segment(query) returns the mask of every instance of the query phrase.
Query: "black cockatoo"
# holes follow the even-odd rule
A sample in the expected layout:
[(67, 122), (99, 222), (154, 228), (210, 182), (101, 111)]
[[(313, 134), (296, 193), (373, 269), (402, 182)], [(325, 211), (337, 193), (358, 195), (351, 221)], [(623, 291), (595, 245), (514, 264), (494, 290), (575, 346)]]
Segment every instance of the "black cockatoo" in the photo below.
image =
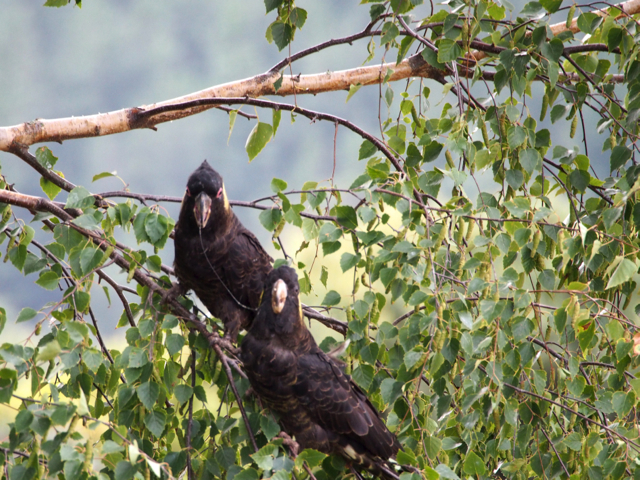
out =
[(340, 363), (322, 351), (304, 324), (299, 297), (298, 279), (294, 270), (284, 265), (271, 272), (266, 282), (264, 294), (258, 314), (241, 345), (241, 359), (253, 389), (267, 406), (280, 415), (280, 422), (285, 432), (294, 437), (301, 448), (312, 448), (327, 453), (337, 453), (358, 468), (365, 468), (377, 474), (389, 472), (387, 461), (396, 454), (401, 447), (394, 434), (390, 432), (365, 394), (342, 369)]
[(249, 327), (256, 314), (266, 279), (272, 268), (272, 259), (265, 251), (255, 236), (245, 228), (230, 208), (222, 178), (205, 160), (189, 177), (174, 236), (175, 255), (174, 268), (182, 292), (193, 290), (212, 315), (223, 321), (227, 338), (235, 342), (240, 329)]

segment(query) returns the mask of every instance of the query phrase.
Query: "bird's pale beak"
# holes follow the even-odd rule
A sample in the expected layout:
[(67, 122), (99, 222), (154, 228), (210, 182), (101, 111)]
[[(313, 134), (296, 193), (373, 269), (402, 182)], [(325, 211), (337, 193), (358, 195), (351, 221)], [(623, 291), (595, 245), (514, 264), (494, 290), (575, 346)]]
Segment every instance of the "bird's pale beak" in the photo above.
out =
[(194, 211), (196, 222), (201, 230), (207, 225), (210, 216), (211, 210), (211, 206), (212, 200), (205, 192), (201, 192), (195, 199), (195, 204)]
[(288, 293), (286, 284), (282, 279), (278, 279), (273, 287), (272, 294), (272, 309), (275, 314), (280, 314), (284, 307)]

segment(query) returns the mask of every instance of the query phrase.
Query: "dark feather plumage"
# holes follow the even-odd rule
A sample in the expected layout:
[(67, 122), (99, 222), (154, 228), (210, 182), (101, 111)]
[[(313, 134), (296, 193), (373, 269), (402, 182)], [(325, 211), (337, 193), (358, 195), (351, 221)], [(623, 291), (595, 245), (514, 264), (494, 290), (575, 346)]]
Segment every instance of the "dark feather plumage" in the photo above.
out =
[(300, 307), (298, 278), (293, 268), (282, 266), (270, 274), (266, 282), (263, 299), (255, 321), (243, 340), (241, 357), (248, 377), (254, 390), (269, 408), (280, 414), (280, 421), (284, 430), (295, 438), (301, 448), (313, 448), (323, 452), (340, 454), (350, 462), (379, 474), (384, 472), (386, 461), (395, 455), (401, 447), (394, 434), (390, 432), (365, 394), (342, 369), (340, 363), (323, 352), (317, 345), (304, 323)]
[(229, 206), (222, 178), (205, 160), (190, 176), (175, 231), (175, 273), (184, 291), (193, 290), (212, 315), (222, 320), (225, 326), (226, 334), (234, 343), (241, 328), (248, 328), (256, 314), (265, 281), (272, 268), (272, 259), (265, 251), (255, 236), (242, 225)]

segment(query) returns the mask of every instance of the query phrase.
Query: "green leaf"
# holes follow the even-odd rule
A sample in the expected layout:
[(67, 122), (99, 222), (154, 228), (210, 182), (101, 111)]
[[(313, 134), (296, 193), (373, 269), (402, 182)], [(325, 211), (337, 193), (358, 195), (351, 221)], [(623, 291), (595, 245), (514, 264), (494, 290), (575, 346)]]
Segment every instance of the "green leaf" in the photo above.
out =
[(59, 193), (63, 190), (58, 186), (44, 177), (40, 177), (40, 185), (43, 191), (47, 196), (50, 200), (54, 200)]
[(578, 337), (580, 348), (585, 356), (592, 347), (592, 341), (594, 337), (595, 333), (595, 322), (591, 321), (588, 327), (582, 331), (578, 333)]
[(607, 46), (610, 51), (618, 47), (622, 41), (624, 36), (624, 31), (620, 28), (616, 27), (612, 27), (609, 31), (607, 35)]
[(555, 272), (550, 269), (546, 269), (539, 273), (538, 278), (543, 288), (549, 290), (553, 290), (555, 286)]
[(337, 241), (342, 235), (342, 231), (335, 227), (334, 223), (327, 222), (322, 225), (319, 232), (319, 243), (329, 243)]
[(350, 269), (356, 266), (360, 260), (361, 257), (360, 254), (354, 255), (346, 252), (341, 255), (340, 265), (343, 272), (345, 272)]
[(102, 364), (103, 358), (102, 353), (94, 349), (88, 349), (84, 350), (83, 356), (83, 360), (86, 365), (90, 369), (95, 373), (97, 373), (99, 369)]
[(82, 243), (86, 243), (86, 240), (84, 236), (72, 228), (68, 226), (62, 225), (57, 225), (54, 230), (54, 237), (58, 243), (62, 245), (65, 249), (68, 254), (71, 250)]
[(283, 0), (264, 0), (265, 5), (266, 9), (266, 13), (268, 13), (273, 10), (277, 8), (282, 4)]
[(419, 305), (423, 303), (429, 298), (428, 294), (423, 291), (419, 290), (416, 290), (411, 296), (408, 302), (409, 307), (410, 306), (415, 306)]
[(166, 346), (170, 356), (172, 356), (181, 351), (185, 343), (185, 338), (179, 334), (171, 333), (167, 336), (166, 341)]
[(362, 85), (359, 82), (358, 84), (354, 84), (350, 85), (349, 90), (345, 103), (349, 101), (352, 96), (360, 89)]
[(591, 177), (589, 173), (584, 170), (576, 169), (569, 174), (569, 180), (572, 186), (577, 190), (582, 193), (584, 193), (589, 185)]
[(138, 397), (143, 404), (148, 410), (152, 410), (156, 403), (159, 396), (160, 391), (160, 387), (157, 383), (153, 382), (145, 382), (138, 386), (136, 390)]
[(361, 349), (359, 353), (363, 361), (369, 364), (375, 364), (379, 352), (379, 348), (378, 344), (374, 343), (369, 343), (371, 344), (366, 345)]
[[(78, 311), (86, 313), (88, 310), (90, 302), (90, 293), (82, 291), (77, 291), (73, 294), (74, 304), (75, 302), (75, 307)], [(83, 325), (85, 324), (80, 324)]]
[(542, 163), (540, 155), (537, 150), (532, 148), (528, 148), (528, 149), (521, 151), (519, 157), (520, 162), (525, 171), (531, 175), (534, 171), (538, 170), (539, 171), (542, 167)]
[(322, 302), (322, 305), (327, 306), (334, 306), (340, 303), (341, 299), (341, 297), (339, 293), (334, 290), (328, 291)]
[(438, 62), (444, 63), (454, 61), (462, 55), (462, 48), (458, 45), (456, 41), (448, 39), (442, 39), (438, 44), (438, 51), (437, 58)]
[(562, 3), (562, 0), (540, 0), (541, 5), (550, 13), (555, 13), (559, 8)]
[(94, 205), (95, 199), (87, 189), (81, 186), (79, 186), (70, 191), (65, 207), (66, 208), (76, 208), (83, 209)]
[(148, 358), (147, 351), (141, 348), (135, 347), (131, 349), (129, 357), (129, 368), (139, 368), (144, 366), (149, 362)]
[[(136, 466), (131, 464), (129, 461), (122, 460), (117, 463), (114, 473), (115, 480), (129, 480), (133, 479), (137, 471)], [(69, 478), (75, 478), (73, 477), (66, 477)]]
[(437, 437), (428, 435), (424, 440), (424, 446), (428, 456), (430, 459), (435, 460), (442, 447), (442, 441)]
[(607, 284), (606, 289), (614, 288), (631, 279), (631, 278), (637, 271), (637, 267), (635, 263), (628, 259), (625, 258), (621, 260), (612, 276), (610, 278)]
[(577, 23), (578, 28), (584, 33), (593, 34), (595, 30), (600, 24), (602, 22), (602, 18), (594, 13), (590, 12), (582, 13), (578, 18)]
[(9, 250), (9, 254), (8, 256), (13, 265), (19, 270), (22, 270), (24, 266), (27, 259), (27, 245), (19, 245), (14, 247)]
[(166, 422), (166, 412), (159, 410), (155, 410), (150, 412), (146, 415), (144, 419), (144, 423), (148, 430), (156, 437), (160, 437), (164, 429)]
[(368, 390), (373, 380), (375, 372), (372, 366), (362, 363), (353, 371), (353, 379), (359, 386), (365, 390)]
[(17, 433), (20, 433), (27, 430), (30, 426), (34, 418), (33, 413), (29, 410), (21, 410), (15, 418), (15, 422), (14, 426)]
[(621, 417), (627, 416), (635, 404), (636, 395), (633, 391), (627, 392), (619, 392), (614, 392), (612, 400), (613, 407), (616, 413)]
[(313, 449), (304, 449), (298, 456), (295, 461), (296, 465), (300, 467), (302, 466), (304, 461), (310, 468), (316, 467), (321, 464), (328, 455)]
[(88, 213), (86, 213), (72, 220), (72, 223), (77, 226), (87, 230), (98, 230), (101, 226), (102, 218), (102, 214), (98, 211), (91, 208)]
[[(438, 158), (444, 146), (444, 145), (434, 140), (429, 143), (429, 144), (425, 146), (423, 160), (426, 163), (434, 161)], [(437, 172), (425, 172), (428, 174), (432, 174)]]
[(103, 178), (114, 177), (116, 176), (116, 172), (115, 171), (113, 172), (103, 172), (93, 176), (92, 181), (92, 183)]
[(58, 274), (50, 270), (41, 273), (39, 279), (35, 283), (48, 290), (55, 290), (58, 286), (59, 278)]
[(36, 149), (35, 155), (37, 160), (39, 164), (49, 170), (50, 170), (54, 167), (58, 160), (58, 158), (54, 156), (50, 149), (47, 146), (43, 146)]
[(439, 474), (441, 478), (449, 480), (460, 480), (460, 477), (457, 476), (454, 471), (450, 469), (447, 465), (443, 464), (439, 464), (435, 469), (438, 474)]
[(282, 211), (278, 208), (269, 208), (269, 209), (262, 211), (259, 216), (259, 219), (264, 228), (270, 231), (274, 231), (275, 229), (280, 223), (282, 219)]
[(304, 241), (308, 242), (317, 238), (319, 231), (317, 224), (314, 220), (308, 218), (304, 218), (302, 222), (302, 230)]
[(368, 140), (364, 140), (361, 145), (359, 149), (358, 161), (369, 157), (374, 154), (377, 150), (377, 147), (372, 143)]
[(78, 321), (70, 321), (65, 323), (65, 330), (69, 335), (72, 341), (76, 343), (80, 343), (88, 339), (89, 330), (86, 324)]
[(507, 133), (507, 137), (508, 143), (511, 148), (515, 148), (518, 147), (524, 143), (527, 137), (526, 130), (525, 132), (524, 128), (517, 125), (512, 125), (514, 126), (509, 127)]
[(392, 404), (402, 393), (402, 383), (399, 382), (392, 378), (385, 378), (382, 382), (380, 388), (380, 392), (382, 396), (383, 401), (387, 404)]
[(28, 321), (32, 319), (36, 316), (38, 312), (32, 308), (28, 307), (24, 307), (20, 312), (17, 318), (15, 323), (20, 323)]
[(44, 5), (44, 6), (53, 7), (60, 7), (68, 5), (68, 4), (70, 0), (47, 0)]
[(183, 404), (188, 401), (191, 397), (193, 393), (193, 388), (188, 385), (181, 384), (175, 387), (174, 394), (180, 404)]
[(274, 445), (268, 444), (263, 447), (256, 453), (250, 455), (255, 462), (259, 468), (266, 470), (271, 470), (273, 466), (274, 458), (278, 448)]
[(258, 471), (253, 468), (249, 467), (250, 468), (245, 468), (233, 477), (234, 479), (235, 480), (259, 480), (260, 478)]
[(625, 165), (632, 155), (632, 151), (627, 147), (623, 145), (618, 145), (612, 149), (610, 160), (610, 168), (611, 172), (613, 172), (621, 167)]
[(104, 252), (101, 250), (91, 245), (87, 245), (80, 254), (80, 266), (83, 274), (86, 275), (101, 264), (104, 257)]
[(270, 440), (277, 435), (280, 431), (280, 427), (273, 419), (271, 415), (262, 415), (260, 418), (260, 426), (262, 431), (268, 440)]
[(551, 62), (557, 62), (560, 58), (563, 52), (564, 48), (564, 44), (560, 39), (556, 37), (548, 42), (544, 42), (541, 46), (541, 53)]
[(154, 212), (147, 215), (144, 221), (144, 225), (145, 231), (151, 243), (154, 244), (163, 238), (167, 232), (168, 227), (169, 225), (166, 217), (163, 216)]
[(0, 334), (1, 334), (5, 327), (7, 319), (6, 311), (4, 308), (0, 307)]
[(463, 468), (464, 472), (470, 475), (476, 475), (483, 476), (486, 472), (486, 468), (484, 463), (481, 458), (472, 451), (467, 454), (465, 459)]
[(616, 207), (614, 208), (609, 208), (604, 210), (602, 214), (603, 222), (607, 231), (610, 231), (615, 222), (619, 219), (622, 212), (622, 207)]
[(307, 17), (307, 11), (299, 7), (295, 7), (289, 15), (289, 21), (295, 25), (295, 27), (299, 29), (302, 28), (306, 21)]
[(249, 157), (251, 162), (262, 150), (271, 139), (273, 134), (273, 128), (270, 124), (259, 122), (252, 130), (249, 135), (246, 142), (245, 149)]
[(508, 170), (506, 173), (506, 178), (507, 182), (514, 190), (518, 190), (522, 186), (524, 182), (524, 176), (522, 172), (518, 170)]
[(278, 193), (285, 190), (287, 187), (287, 182), (283, 180), (277, 178), (273, 178), (271, 182), (271, 189), (274, 193)]
[(399, 35), (399, 30), (395, 23), (391, 22), (386, 22), (382, 28), (382, 36), (380, 40), (381, 46), (392, 41)]
[(293, 31), (292, 27), (288, 24), (279, 21), (272, 23), (270, 28), (272, 37), (280, 51), (284, 49), (291, 41), (293, 36)]
[(355, 211), (353, 207), (349, 206), (336, 206), (336, 211), (337, 219), (339, 224), (348, 229), (356, 229), (358, 225), (357, 216)]

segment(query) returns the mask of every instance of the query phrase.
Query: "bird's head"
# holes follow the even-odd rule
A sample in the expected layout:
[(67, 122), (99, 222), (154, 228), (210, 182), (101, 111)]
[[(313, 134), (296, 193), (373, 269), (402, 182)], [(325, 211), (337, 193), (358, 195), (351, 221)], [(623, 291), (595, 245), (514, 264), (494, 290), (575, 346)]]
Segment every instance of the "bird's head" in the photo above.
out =
[(188, 180), (181, 211), (181, 215), (185, 215), (190, 224), (195, 226), (199, 229), (204, 229), (210, 224), (215, 223), (216, 219), (225, 218), (225, 214), (230, 210), (229, 203), (222, 178), (205, 160), (191, 175)]
[(267, 316), (282, 333), (289, 333), (296, 329), (297, 326), (303, 326), (301, 304), (299, 298), (299, 288), (298, 277), (294, 269), (287, 266), (281, 266), (270, 273), (265, 285), (265, 293), (262, 304), (261, 309), (268, 309)]

